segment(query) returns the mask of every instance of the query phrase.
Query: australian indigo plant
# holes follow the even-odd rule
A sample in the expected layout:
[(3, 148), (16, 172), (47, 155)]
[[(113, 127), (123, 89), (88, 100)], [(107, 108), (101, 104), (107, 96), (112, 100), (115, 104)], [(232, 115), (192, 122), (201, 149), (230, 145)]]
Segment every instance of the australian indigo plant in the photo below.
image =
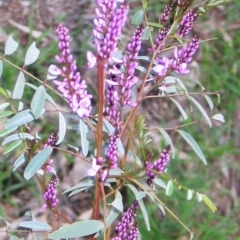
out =
[[(95, 50), (86, 52), (88, 68), (97, 68), (97, 99), (93, 95), (90, 88), (78, 70), (76, 61), (71, 53), (70, 42), (71, 38), (68, 28), (62, 24), (56, 24), (55, 29), (58, 40), (59, 53), (56, 57), (57, 64), (49, 67), (46, 79), (42, 81), (29, 73), (25, 68), (37, 60), (40, 52), (37, 48), (35, 42), (29, 47), (22, 68), (9, 61), (8, 56), (16, 51), (19, 44), (11, 37), (7, 40), (4, 53), (0, 58), (0, 75), (5, 63), (19, 70), (19, 74), (12, 92), (6, 89), (0, 88), (0, 93), (6, 101), (0, 105), (2, 110), (1, 117), (5, 125), (0, 132), (1, 137), (8, 136), (2, 141), (3, 146), (7, 145), (3, 153), (5, 155), (15, 150), (19, 154), (13, 166), (14, 171), (24, 165), (24, 177), (27, 181), (34, 177), (42, 188), (43, 204), (38, 211), (50, 211), (70, 224), (62, 228), (52, 223), (47, 224), (36, 220), (31, 214), (31, 221), (20, 222), (19, 226), (30, 229), (50, 231), (48, 239), (85, 237), (91, 239), (133, 240), (141, 238), (136, 217), (141, 213), (148, 231), (151, 223), (144, 203), (153, 202), (165, 215), (165, 210), (178, 219), (159, 197), (162, 193), (171, 196), (174, 186), (180, 187), (190, 201), (195, 194), (198, 200), (204, 202), (213, 212), (217, 209), (207, 196), (182, 186), (166, 170), (174, 151), (173, 143), (167, 130), (175, 131), (190, 145), (200, 159), (206, 164), (206, 159), (194, 138), (180, 128), (196, 122), (184, 124), (170, 129), (149, 125), (146, 120), (147, 108), (145, 114), (139, 114), (139, 109), (143, 110), (142, 105), (143, 101), (154, 101), (159, 98), (171, 100), (175, 104), (182, 116), (183, 120), (187, 120), (187, 114), (179, 101), (178, 96), (187, 99), (189, 103), (196, 106), (203, 116), (199, 121), (205, 121), (212, 127), (212, 119), (224, 121), (222, 114), (216, 114), (210, 117), (197, 100), (193, 97), (196, 93), (189, 93), (181, 78), (190, 72), (190, 64), (202, 40), (197, 34), (192, 35), (191, 31), (198, 17), (211, 7), (226, 1), (207, 0), (199, 4), (193, 1), (183, 0), (170, 1), (163, 10), (158, 23), (149, 23), (147, 15), (147, 1), (142, 0), (142, 10), (137, 11), (132, 18), (132, 23), (136, 28), (131, 37), (125, 45), (120, 43), (122, 31), (129, 22), (129, 3), (119, 0), (96, 0), (95, 18), (93, 20), (93, 45)], [(79, 183), (64, 192), (74, 195), (82, 191), (90, 191), (94, 192), (92, 219), (74, 222), (61, 212), (61, 195), (57, 194), (59, 182), (58, 173), (54, 168), (53, 148), (89, 163), (89, 169), (83, 179), (79, 179)], [(43, 120), (51, 112), (58, 113), (59, 129), (53, 129), (47, 141), (43, 142), (38, 134), (33, 135), (32, 128), (35, 120)], [(129, 188), (133, 195), (133, 203), (125, 210), (121, 192), (122, 188)], [(24, 102), (24, 87), (29, 87), (35, 90), (29, 109)], [(53, 98), (55, 93), (65, 100), (69, 107), (69, 112), (63, 112)], [(165, 148), (160, 150), (160, 144), (153, 141), (152, 133), (157, 131), (166, 142)], [(81, 150), (76, 146), (79, 142), (67, 142), (71, 130), (81, 137)], [(209, 96), (219, 93), (206, 93), (203, 88), (198, 94), (205, 98), (211, 107), (212, 102)], [(25, 76), (29, 76), (41, 84), (38, 86), (26, 82)], [(151, 151), (150, 142), (159, 152), (159, 157)], [(193, 233), (185, 224), (178, 220), (192, 237)], [(150, 43), (148, 48), (142, 48), (143, 41)], [(48, 110), (46, 102), (54, 107), (54, 111)], [(74, 125), (68, 126), (66, 121), (74, 120)], [(97, 102), (97, 107), (92, 105), (94, 97)], [(9, 225), (7, 233), (12, 236)], [(153, 93), (153, 89), (158, 89), (158, 94)]]

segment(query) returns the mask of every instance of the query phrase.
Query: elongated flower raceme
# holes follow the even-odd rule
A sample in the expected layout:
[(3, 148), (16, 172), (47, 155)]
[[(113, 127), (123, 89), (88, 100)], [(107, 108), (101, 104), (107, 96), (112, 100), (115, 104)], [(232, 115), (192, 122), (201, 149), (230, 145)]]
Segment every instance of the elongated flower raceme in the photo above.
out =
[(62, 64), (61, 76), (63, 77), (63, 81), (59, 81), (57, 80), (53, 81), (56, 86), (58, 86), (58, 89), (61, 93), (63, 97), (69, 101), (69, 104), (72, 110), (77, 113), (79, 117), (88, 117), (92, 109), (91, 102), (92, 95), (87, 93), (87, 86), (85, 80), (82, 80), (80, 74), (77, 70), (76, 62), (70, 52), (69, 43), (70, 38), (68, 29), (60, 24), (56, 26), (56, 32), (58, 33), (59, 41), (58, 46), (60, 51), (60, 55), (55, 57), (57, 61)]
[(57, 183), (57, 177), (54, 175), (53, 175), (49, 183), (43, 196), (43, 197), (46, 202), (41, 208), (40, 211), (44, 211), (47, 207), (51, 208), (56, 206), (58, 202), (57, 195), (57, 189), (56, 191)]
[(173, 5), (171, 4), (169, 4), (165, 6), (163, 13), (160, 19), (162, 23), (166, 23), (169, 17), (171, 11), (173, 7)]
[(98, 54), (102, 59), (109, 60), (112, 56), (116, 49), (119, 36), (120, 36), (122, 27), (124, 26), (126, 21), (129, 8), (129, 6), (124, 4), (118, 5), (116, 0), (97, 0), (98, 7), (96, 10), (97, 18), (94, 19), (94, 24), (95, 28), (93, 31), (94, 38), (94, 42), (97, 48)]
[(135, 199), (132, 205), (131, 205), (123, 215), (121, 221), (120, 221), (115, 229), (116, 235), (112, 240), (136, 240), (138, 236), (139, 232), (137, 223), (135, 222), (135, 218), (137, 214), (138, 207), (138, 203)]

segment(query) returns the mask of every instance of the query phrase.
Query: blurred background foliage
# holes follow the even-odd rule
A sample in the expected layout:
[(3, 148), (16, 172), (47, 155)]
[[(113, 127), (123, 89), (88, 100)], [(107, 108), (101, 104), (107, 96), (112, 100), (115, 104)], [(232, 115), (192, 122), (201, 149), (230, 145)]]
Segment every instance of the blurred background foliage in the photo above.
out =
[[(190, 189), (194, 189), (209, 196), (217, 206), (218, 212), (212, 213), (203, 204), (194, 200), (186, 201), (186, 192), (176, 189), (171, 197), (167, 197), (162, 191), (160, 198), (195, 234), (195, 239), (204, 240), (235, 240), (240, 239), (240, 163), (240, 49), (240, 19), (240, 0), (232, 0), (228, 4), (214, 8), (198, 18), (198, 21), (194, 28), (194, 33), (200, 35), (201, 39), (209, 39), (202, 43), (194, 62), (192, 74), (188, 77), (200, 80), (206, 91), (219, 92), (221, 96), (221, 103), (215, 108), (225, 116), (225, 124), (221, 125), (216, 123), (214, 127), (210, 129), (204, 124), (191, 125), (185, 128), (200, 145), (208, 161), (208, 165), (204, 166), (183, 140), (173, 134), (176, 156), (171, 162), (168, 171), (171, 176)], [(0, 26), (0, 50), (2, 51), (9, 33), (14, 33), (14, 38), (22, 45), (16, 54), (10, 58), (15, 64), (21, 65), (27, 48), (34, 39), (41, 51), (41, 56), (36, 64), (30, 67), (28, 71), (44, 80), (49, 65), (54, 62), (54, 56), (58, 53), (57, 46), (57, 39), (54, 34), (53, 23), (62, 22), (71, 29), (73, 51), (82, 74), (92, 87), (94, 92), (94, 78), (96, 72), (85, 69), (85, 51), (92, 47), (91, 40), (92, 19), (94, 15), (94, 1), (62, 0), (47, 1), (35, 0), (23, 1), (15, 0), (1, 1), (0, 10), (1, 15)], [(23, 212), (16, 211), (24, 201), (29, 201), (36, 196), (33, 182), (25, 183), (20, 173), (11, 171), (9, 164), (14, 160), (4, 156), (0, 158), (0, 214), (6, 217), (10, 221), (22, 216)], [(188, 239), (188, 234), (168, 213), (166, 217), (152, 204), (148, 204), (147, 208), (151, 219), (151, 232), (147, 232), (141, 215), (138, 216), (142, 239), (176, 239), (183, 240)], [(161, 103), (148, 118), (149, 121), (156, 121), (161, 123), (161, 127), (176, 125), (179, 112), (166, 101)], [(147, 14), (150, 20), (157, 22), (167, 1), (148, 0)], [(1, 87), (11, 89), (16, 79), (17, 71), (4, 64), (4, 71), (0, 83)], [(39, 125), (38, 131), (48, 136), (52, 129), (46, 120), (44, 125)], [(141, 1), (130, 0), (132, 14), (141, 7)], [(129, 24), (123, 32), (124, 38), (128, 39), (135, 28)], [(132, 200), (131, 194), (126, 192), (126, 207), (131, 204)], [(204, 99), (199, 96), (199, 100), (206, 110), (210, 108)], [(74, 207), (81, 202), (87, 202), (80, 198), (77, 202), (71, 201)], [(25, 93), (25, 99), (31, 99), (31, 90)], [(199, 91), (199, 87), (189, 84), (192, 91)], [(74, 162), (69, 160), (68, 168), (74, 168)], [(148, 46), (143, 43), (143, 53)], [(217, 104), (217, 99), (213, 97), (213, 102)], [(86, 204), (83, 209), (91, 208)], [(29, 83), (34, 80), (28, 78)]]

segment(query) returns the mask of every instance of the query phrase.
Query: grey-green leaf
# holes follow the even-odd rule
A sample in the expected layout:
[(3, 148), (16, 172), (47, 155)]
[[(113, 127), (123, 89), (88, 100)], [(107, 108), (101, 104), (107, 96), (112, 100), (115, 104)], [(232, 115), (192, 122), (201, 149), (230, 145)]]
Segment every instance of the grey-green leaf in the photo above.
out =
[(33, 229), (40, 230), (50, 230), (52, 229), (51, 226), (46, 223), (38, 221), (25, 221), (23, 222), (22, 222), (18, 225), (21, 227)]
[(26, 160), (26, 156), (27, 155), (23, 154), (21, 155), (20, 155), (14, 163), (13, 166), (13, 171), (17, 170), (17, 168), (21, 166)]
[(173, 98), (169, 97), (169, 98), (176, 106), (180, 112), (186, 122), (187, 118), (188, 118), (186, 113), (180, 104)]
[(206, 95), (203, 95), (207, 102), (211, 110), (212, 111), (214, 107), (214, 105), (210, 97)]
[(219, 121), (224, 123), (225, 121), (224, 116), (222, 114), (219, 113), (214, 115), (213, 114), (212, 118)]
[(163, 128), (159, 128), (160, 133), (162, 134), (167, 144), (169, 144), (171, 147), (172, 156), (174, 159), (174, 150), (172, 141), (169, 135)]
[(121, 193), (118, 191), (113, 202), (110, 204), (118, 210), (118, 211), (123, 212), (123, 202)]
[(149, 27), (147, 25), (147, 28), (146, 26), (142, 35), (142, 40), (148, 40), (150, 36), (150, 32), (151, 32)]
[(0, 77), (1, 77), (3, 70), (3, 63), (1, 59), (0, 61)]
[(13, 114), (13, 112), (11, 111), (5, 111), (0, 113), (0, 118), (8, 116)]
[(49, 238), (51, 239), (68, 238), (74, 238), (88, 236), (96, 233), (100, 231), (104, 228), (104, 224), (100, 221), (96, 220), (86, 220), (84, 221), (76, 222), (68, 226), (64, 227), (61, 228), (49, 234)]
[(88, 153), (89, 147), (89, 141), (87, 140), (87, 136), (88, 128), (84, 121), (80, 118), (79, 122), (80, 126), (81, 141), (82, 149), (84, 157), (86, 157)]
[(193, 195), (193, 190), (189, 189), (188, 188), (187, 195), (187, 200), (190, 201), (192, 199)]
[(10, 36), (7, 41), (5, 47), (5, 55), (9, 55), (13, 53), (17, 50), (19, 44), (11, 37), (13, 36)]
[(10, 129), (21, 126), (22, 125), (26, 124), (34, 120), (34, 115), (29, 111), (31, 110), (27, 109), (25, 110), (24, 110), (18, 113), (10, 119), (8, 121), (5, 126), (6, 129)]
[(136, 196), (136, 200), (140, 200), (144, 198), (145, 196), (146, 198), (146, 192), (142, 191), (141, 191), (137, 193)]
[(142, 23), (144, 14), (143, 10), (138, 10), (134, 15), (132, 18), (131, 23), (134, 25), (140, 25)]
[(17, 133), (15, 134), (14, 134), (8, 137), (2, 142), (2, 146), (3, 146), (9, 143), (10, 142), (17, 140), (26, 139), (34, 140), (32, 139), (36, 138), (28, 133)]
[(193, 104), (194, 102), (194, 104), (199, 110), (202, 114), (208, 123), (211, 128), (212, 126), (212, 125), (211, 121), (206, 112), (203, 108), (198, 102), (198, 101), (193, 98), (194, 97), (188, 96), (187, 97)]
[(46, 161), (51, 154), (53, 150), (52, 147), (49, 147), (42, 150), (36, 155), (32, 158), (25, 169), (24, 174), (24, 178), (27, 180), (29, 180), (42, 166)]
[(33, 97), (30, 108), (36, 120), (37, 119), (38, 119), (42, 112), (43, 108), (45, 104), (46, 96), (46, 91), (44, 86), (39, 86), (41, 87), (38, 87)]
[(1, 110), (9, 106), (11, 104), (7, 102), (0, 105), (0, 110)]
[(150, 228), (150, 224), (147, 210), (146, 209), (145, 205), (143, 201), (144, 200), (138, 200), (138, 203), (142, 213), (146, 227), (148, 231), (152, 230)]
[(203, 202), (205, 203), (208, 208), (209, 206), (209, 208), (212, 212), (216, 212), (217, 210), (217, 208), (214, 204), (206, 195), (202, 194), (201, 194)]
[(174, 185), (172, 180), (169, 180), (167, 184), (166, 190), (166, 194), (167, 196), (171, 196), (173, 192), (174, 188)]
[(18, 99), (20, 100), (22, 98), (24, 90), (25, 84), (25, 77), (22, 71), (20, 71), (15, 85), (14, 88), (14, 90), (13, 90), (11, 98), (14, 99)]
[(4, 155), (10, 152), (19, 146), (22, 142), (22, 140), (17, 140), (19, 141), (16, 141), (12, 143), (8, 146), (6, 148), (3, 153), (3, 155)]
[(38, 48), (37, 49), (36, 44), (34, 41), (28, 49), (26, 55), (24, 64), (25, 66), (29, 65), (33, 63), (38, 59), (40, 52)]
[(66, 132), (66, 122), (64, 117), (62, 113), (60, 111), (59, 114), (59, 127), (58, 140), (56, 144), (56, 145), (60, 144), (63, 140), (65, 136)]
[(10, 240), (20, 240), (17, 236), (13, 235), (9, 235)]
[(9, 129), (4, 129), (0, 131), (0, 137), (2, 137), (9, 134), (10, 133), (16, 130), (17, 128), (16, 126), (15, 128)]
[(107, 215), (106, 224), (106, 228), (108, 228), (115, 220), (118, 216), (120, 212), (118, 210), (117, 211), (115, 207), (113, 207), (110, 212), (108, 216)]
[(191, 135), (190, 135), (186, 132), (182, 130), (177, 130), (179, 133), (186, 141), (191, 147), (197, 155), (203, 162), (203, 163), (207, 165), (207, 162), (205, 157), (201, 149), (197, 143), (192, 137)]

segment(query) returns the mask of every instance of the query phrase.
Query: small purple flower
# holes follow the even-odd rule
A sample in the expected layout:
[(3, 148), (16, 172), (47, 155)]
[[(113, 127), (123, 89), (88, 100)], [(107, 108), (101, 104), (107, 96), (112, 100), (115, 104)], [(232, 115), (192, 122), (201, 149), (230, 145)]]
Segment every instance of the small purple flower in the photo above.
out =
[(169, 144), (162, 152), (160, 155), (159, 159), (153, 163), (154, 169), (160, 173), (163, 173), (167, 165), (170, 160), (170, 157), (171, 147)]
[(47, 207), (51, 208), (56, 206), (58, 202), (57, 195), (57, 189), (56, 191), (57, 183), (57, 177), (54, 175), (53, 175), (49, 183), (43, 196), (43, 197), (46, 202), (40, 209), (40, 211), (44, 211)]
[(57, 131), (53, 131), (48, 139), (46, 143), (45, 143), (43, 148), (46, 148), (50, 146), (55, 146), (56, 142), (57, 144), (58, 138), (58, 132)]
[[(70, 53), (69, 43), (70, 39), (69, 32), (67, 28), (60, 24), (56, 26), (56, 32), (58, 33), (59, 41), (59, 48), (61, 53), (60, 56), (56, 56), (56, 60), (63, 65), (62, 72), (63, 81), (58, 81), (56, 80), (52, 82), (57, 86), (63, 97), (69, 101), (69, 104), (73, 111), (77, 113), (79, 117), (85, 117), (89, 116), (92, 108), (91, 101), (92, 95), (87, 93), (87, 88), (85, 80), (81, 80), (80, 73), (76, 71), (77, 69), (76, 62), (73, 57)], [(93, 65), (93, 62), (90, 64)]]
[(131, 205), (123, 215), (121, 220), (116, 227), (115, 230), (116, 236), (111, 240), (136, 240), (138, 236), (139, 232), (137, 223), (135, 221), (135, 216), (136, 218), (138, 207), (139, 209), (138, 203), (135, 199), (132, 205)]
[(173, 7), (173, 5), (171, 4), (169, 4), (165, 6), (163, 13), (160, 19), (162, 23), (163, 23), (167, 22), (169, 15)]
[(197, 9), (192, 10), (192, 8), (188, 13), (184, 15), (179, 25), (180, 25), (180, 29), (178, 33), (179, 38), (180, 37), (184, 37), (183, 36), (189, 33), (197, 19), (198, 14), (197, 13)]
[(99, 170), (101, 166), (99, 165), (97, 165), (97, 161), (96, 158), (93, 158), (92, 161), (92, 168), (87, 171), (87, 175), (91, 177), (95, 176)]
[(87, 59), (87, 64), (88, 68), (93, 68), (96, 64), (97, 60), (96, 56), (92, 53), (93, 52), (87, 51), (86, 55)]

